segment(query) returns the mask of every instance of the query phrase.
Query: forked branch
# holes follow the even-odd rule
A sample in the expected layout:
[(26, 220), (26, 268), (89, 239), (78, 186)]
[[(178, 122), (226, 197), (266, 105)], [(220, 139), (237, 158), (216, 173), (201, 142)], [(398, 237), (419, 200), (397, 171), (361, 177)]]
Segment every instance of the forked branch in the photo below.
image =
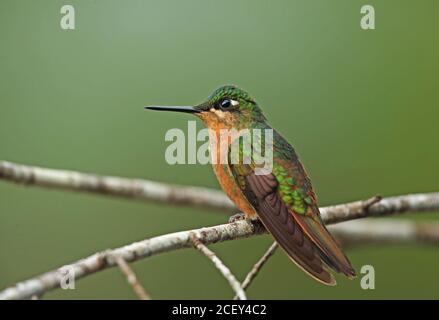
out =
[[(0, 165), (0, 179), (28, 185), (125, 197), (141, 200), (196, 206), (230, 212), (236, 209), (232, 202), (221, 192), (205, 188), (177, 186), (145, 180), (100, 176), (72, 171), (48, 169), (22, 165), (2, 161)], [(137, 281), (127, 263), (154, 255), (179, 249), (192, 247), (196, 238), (196, 247), (208, 256), (213, 257), (206, 245), (262, 234), (266, 232), (259, 221), (244, 221), (163, 235), (137, 242), (112, 250), (106, 250), (67, 265), (74, 273), (75, 279), (79, 279), (118, 264), (137, 294), (142, 298), (149, 297)], [(322, 218), (327, 225), (367, 217), (385, 216), (409, 212), (427, 212), (439, 211), (439, 193), (424, 193), (384, 198), (374, 197), (370, 199), (321, 208)], [(417, 224), (406, 221), (356, 221), (334, 227), (333, 231), (340, 239), (349, 245), (374, 242), (386, 243), (401, 242), (416, 242), (439, 243), (439, 223)], [(40, 296), (46, 292), (59, 287), (63, 279), (65, 266), (11, 286), (0, 292), (0, 299), (27, 299)], [(274, 244), (263, 258), (258, 262), (245, 280), (242, 286), (246, 288), (275, 249)], [(244, 299), (245, 295), (236, 285), (227, 274), (228, 281), (239, 295)], [(215, 260), (215, 264), (224, 275), (224, 265)]]
[(196, 249), (202, 253), (210, 260), (226, 279), (229, 283), (232, 288), (235, 292), (237, 297), (241, 300), (247, 300), (247, 298), (244, 290), (239, 282), (227, 266), (219, 259), (215, 253), (208, 248), (197, 238), (195, 234), (191, 234), (190, 237), (191, 241)]
[[(159, 236), (130, 244), (116, 249), (96, 253), (84, 259), (72, 263), (68, 266), (74, 271), (75, 279), (79, 279), (115, 265), (114, 259), (109, 258), (114, 254), (119, 255), (127, 262), (131, 262), (158, 254), (184, 248), (189, 248), (193, 246), (191, 238), (193, 234), (205, 245), (263, 234), (266, 232), (262, 225), (257, 221), (248, 221), (244, 220), (231, 223), (198, 229), (173, 233)], [(369, 239), (376, 242), (417, 241), (432, 243), (439, 243), (439, 224), (433, 223), (426, 225), (403, 221), (355, 221), (355, 223), (348, 223), (333, 227), (334, 234), (345, 240), (354, 239), (360, 243)], [(384, 198), (378, 202), (364, 208), (364, 201), (362, 201), (322, 208), (322, 218), (326, 223), (331, 224), (371, 216), (385, 216), (406, 212), (439, 211), (439, 193), (427, 193)], [(35, 295), (39, 296), (48, 291), (59, 287), (63, 274), (59, 268), (19, 283), (0, 292), (0, 299), (28, 299)], [(390, 223), (383, 228), (378, 227), (384, 223)], [(389, 236), (388, 230), (393, 230)]]

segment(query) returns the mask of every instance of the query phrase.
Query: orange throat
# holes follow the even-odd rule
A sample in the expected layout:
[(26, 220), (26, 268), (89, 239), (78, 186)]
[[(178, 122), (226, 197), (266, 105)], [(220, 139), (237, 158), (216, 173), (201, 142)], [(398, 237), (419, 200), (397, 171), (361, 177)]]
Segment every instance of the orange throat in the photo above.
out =
[(211, 158), (213, 169), (216, 176), (222, 189), (241, 211), (245, 214), (247, 218), (255, 218), (257, 215), (255, 210), (252, 205), (248, 202), (241, 189), (234, 177), (227, 162), (227, 157), (231, 141), (227, 143), (220, 143), (221, 139), (221, 130), (226, 130), (231, 128), (222, 121), (218, 121), (218, 117), (206, 111), (205, 115), (204, 112), (199, 116), (210, 130), (209, 135)]

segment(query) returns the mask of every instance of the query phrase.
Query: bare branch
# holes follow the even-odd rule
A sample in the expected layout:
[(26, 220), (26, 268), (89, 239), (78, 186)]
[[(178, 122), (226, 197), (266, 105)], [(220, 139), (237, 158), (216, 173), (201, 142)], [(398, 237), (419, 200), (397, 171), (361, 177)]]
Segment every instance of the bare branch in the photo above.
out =
[[(265, 253), (256, 263), (247, 275), (242, 284), (242, 289), (245, 290), (247, 289), (253, 280), (258, 274), (260, 270), (274, 253), (278, 247), (278, 244), (274, 241)], [(235, 296), (234, 299), (235, 300), (239, 297)]]
[(115, 265), (115, 260), (110, 258), (113, 255), (121, 255), (125, 261), (130, 262), (162, 253), (180, 249), (194, 247), (189, 235), (194, 234), (205, 244), (208, 244), (247, 237), (251, 235), (262, 234), (266, 231), (262, 227), (258, 222), (251, 223), (246, 221), (240, 221), (232, 224), (225, 224), (211, 227), (173, 233), (160, 236), (130, 244), (116, 249), (99, 252), (71, 264), (49, 272), (23, 282), (17, 284), (0, 292), (0, 300), (5, 299), (27, 299), (33, 295), (39, 295), (55, 288), (59, 287), (64, 274), (62, 271), (67, 266), (73, 273), (76, 280)]
[[(415, 223), (405, 220), (381, 220), (377, 221), (372, 220), (354, 221), (350, 221), (334, 226), (329, 227), (331, 231), (343, 245), (345, 248), (363, 245), (378, 244), (411, 244), (416, 243), (439, 244), (439, 223)], [(267, 261), (273, 254), (278, 246), (275, 241), (260, 259), (253, 267), (246, 277), (242, 284), (244, 290), (246, 290), (250, 284), (258, 274), (261, 269)], [(236, 296), (233, 298), (236, 300)]]
[[(124, 197), (146, 201), (161, 202), (200, 207), (228, 212), (236, 211), (236, 207), (225, 194), (217, 190), (199, 187), (173, 185), (146, 180), (94, 175), (73, 171), (49, 169), (32, 166), (22, 165), (4, 161), (0, 161), (0, 179), (27, 185), (39, 186), (72, 191), (88, 192), (106, 195)], [(320, 209), (326, 223), (332, 223), (360, 218), (366, 216), (378, 216), (385, 214), (402, 213), (408, 211), (432, 211), (437, 210), (439, 201), (439, 193), (414, 194), (409, 197), (404, 196), (387, 198), (385, 202), (379, 201), (379, 197), (328, 207)]]
[[(183, 231), (159, 236), (127, 245), (113, 250), (96, 253), (84, 259), (74, 262), (70, 266), (74, 271), (75, 279), (79, 279), (114, 265), (114, 261), (108, 258), (110, 254), (120, 254), (126, 262), (134, 261), (154, 255), (179, 249), (193, 247), (189, 236), (193, 234), (206, 245), (219, 242), (238, 239), (265, 233), (263, 226), (257, 221), (242, 220), (237, 222), (187, 231)], [(324, 222), (330, 224), (359, 218), (367, 216), (386, 216), (398, 213), (408, 212), (439, 211), (439, 193), (427, 193), (384, 198), (380, 202), (369, 206), (367, 213), (358, 214), (358, 202), (334, 206), (321, 209)], [(60, 268), (19, 283), (0, 292), (0, 299), (28, 299), (34, 295), (40, 295), (59, 286), (63, 275)], [(395, 239), (439, 243), (438, 235), (439, 225), (433, 224), (420, 226), (414, 224), (405, 231), (401, 230), (399, 234), (395, 235)], [(351, 217), (349, 211), (350, 205), (354, 209)], [(386, 225), (386, 233), (393, 229)], [(340, 231), (347, 235), (347, 230)], [(383, 232), (381, 240), (385, 238)], [(337, 226), (334, 231), (341, 227)], [(399, 221), (392, 221), (393, 224)]]
[[(434, 210), (437, 205), (436, 195), (431, 198), (429, 193), (427, 197), (419, 194), (408, 198), (406, 196), (387, 198), (384, 204), (377, 205), (370, 211), (370, 207), (378, 203), (382, 200), (382, 196), (375, 196), (369, 199), (323, 208), (321, 209), (324, 221), (329, 224), (347, 220), (356, 219), (368, 216), (377, 216), (385, 214), (400, 213), (405, 212), (405, 210), (410, 211), (414, 208), (418, 208), (418, 211), (425, 211)], [(339, 236), (344, 238), (349, 245), (358, 245), (362, 241), (367, 243), (375, 240), (380, 243), (393, 239), (387, 237), (392, 233), (388, 233), (377, 234), (377, 230), (384, 230), (380, 228), (375, 229), (371, 228), (362, 229), (356, 228), (354, 234), (343, 235), (351, 229), (349, 227), (346, 229), (342, 229), (338, 232)], [(244, 289), (246, 289), (252, 280), (256, 277), (260, 270), (266, 262), (272, 255), (277, 247), (277, 243), (275, 241), (268, 250), (254, 266), (247, 276), (243, 283)], [(395, 241), (397, 242), (402, 239), (402, 234), (397, 234)], [(424, 203), (422, 209), (418, 204)], [(352, 243), (351, 239), (355, 239), (355, 243)], [(358, 225), (364, 226), (363, 222)], [(426, 232), (421, 232), (422, 236)], [(373, 235), (378, 235), (375, 239)], [(394, 229), (396, 231), (403, 229)], [(412, 242), (414, 238), (410, 238)], [(431, 231), (429, 234), (432, 235)]]
[(49, 169), (33, 166), (22, 165), (4, 161), (0, 161), (0, 180), (5, 180), (21, 184), (73, 191), (96, 193), (103, 195), (125, 197), (145, 201), (161, 202), (192, 206), (229, 212), (236, 211), (236, 207), (224, 193), (217, 190), (198, 187), (173, 185), (146, 180), (125, 178), (82, 173), (75, 171)]
[(411, 244), (416, 243), (435, 244), (439, 244), (439, 222), (428, 222), (414, 223), (408, 220), (382, 219), (380, 220), (351, 221), (335, 226), (329, 226), (332, 233), (341, 241), (343, 245), (350, 247), (366, 244)]
[(239, 282), (228, 267), (217, 257), (215, 253), (206, 246), (197, 238), (195, 234), (192, 233), (190, 236), (191, 241), (196, 249), (198, 249), (202, 253), (208, 258), (209, 258), (218, 270), (219, 270), (229, 283), (232, 288), (235, 292), (237, 296), (240, 300), (248, 300), (245, 293)]
[(409, 212), (431, 212), (439, 210), (439, 192), (435, 192), (431, 193), (404, 195), (384, 198), (376, 197), (367, 200), (363, 200), (321, 208), (320, 210), (323, 219), (326, 224), (333, 224), (338, 222), (352, 220), (367, 217), (374, 217), (388, 215), (399, 214)]
[(123, 258), (122, 256), (118, 255), (114, 255), (113, 258), (123, 274), (124, 274), (127, 280), (127, 281), (131, 286), (138, 297), (142, 300), (151, 300), (151, 298), (149, 294), (147, 294), (143, 287), (138, 280), (134, 272)]

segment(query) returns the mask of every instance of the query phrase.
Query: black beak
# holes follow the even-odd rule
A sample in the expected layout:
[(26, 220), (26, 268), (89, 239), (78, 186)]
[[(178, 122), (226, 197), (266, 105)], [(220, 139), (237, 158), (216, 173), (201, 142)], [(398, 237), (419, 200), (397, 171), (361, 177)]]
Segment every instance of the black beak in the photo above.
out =
[(145, 109), (163, 111), (171, 111), (189, 113), (197, 113), (201, 112), (192, 106), (145, 106)]

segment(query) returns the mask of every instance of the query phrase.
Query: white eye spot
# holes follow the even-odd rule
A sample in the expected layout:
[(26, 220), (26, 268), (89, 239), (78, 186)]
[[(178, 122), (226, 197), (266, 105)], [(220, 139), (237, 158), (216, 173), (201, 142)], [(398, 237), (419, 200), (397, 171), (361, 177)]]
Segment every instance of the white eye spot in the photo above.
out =
[(239, 107), (239, 101), (231, 99), (223, 99), (225, 100), (221, 100), (218, 104), (219, 108), (224, 109), (222, 110), (235, 109), (238, 105)]

